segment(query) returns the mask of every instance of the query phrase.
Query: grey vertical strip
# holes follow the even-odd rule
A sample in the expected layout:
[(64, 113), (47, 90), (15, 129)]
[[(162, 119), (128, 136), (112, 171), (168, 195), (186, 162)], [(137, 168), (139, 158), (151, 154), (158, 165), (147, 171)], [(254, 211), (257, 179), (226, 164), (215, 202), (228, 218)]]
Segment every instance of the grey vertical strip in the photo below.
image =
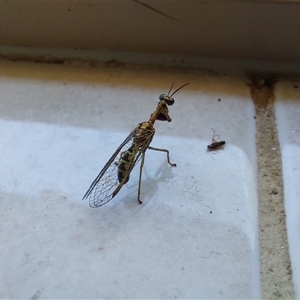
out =
[(282, 170), (281, 155), (275, 115), (273, 85), (263, 81), (251, 83), (251, 93), (256, 109), (256, 129), (258, 176), (259, 209), (260, 243), (260, 262), (261, 284), (262, 299), (294, 299), (294, 294), (286, 228), (284, 201), (284, 190), (282, 174)]

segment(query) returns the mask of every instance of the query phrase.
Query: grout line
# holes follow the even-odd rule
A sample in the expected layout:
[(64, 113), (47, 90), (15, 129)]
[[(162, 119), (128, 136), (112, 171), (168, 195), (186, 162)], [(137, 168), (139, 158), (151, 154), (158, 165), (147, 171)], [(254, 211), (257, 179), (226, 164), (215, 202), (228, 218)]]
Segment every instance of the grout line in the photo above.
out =
[(256, 111), (256, 133), (258, 173), (259, 215), (260, 266), (262, 299), (295, 299), (294, 293), (286, 227), (286, 219), (284, 205), (284, 190), (282, 172), (281, 154), (276, 123), (274, 103), (275, 97), (273, 91), (273, 84), (268, 84), (263, 81), (258, 83), (253, 81), (251, 85), (251, 95), (255, 105)]

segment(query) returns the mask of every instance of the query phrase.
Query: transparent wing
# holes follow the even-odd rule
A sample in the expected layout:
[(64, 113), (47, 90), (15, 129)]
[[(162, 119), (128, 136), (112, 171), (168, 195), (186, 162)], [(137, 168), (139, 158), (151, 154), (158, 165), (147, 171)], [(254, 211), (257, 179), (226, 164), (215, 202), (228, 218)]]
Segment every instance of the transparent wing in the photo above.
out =
[(130, 167), (124, 176), (123, 180), (119, 183), (118, 174), (118, 168), (120, 160), (122, 154), (126, 151), (133, 145), (136, 132), (136, 129), (134, 129), (123, 142), (118, 148), (100, 172), (91, 185), (84, 196), (82, 200), (89, 198), (89, 203), (91, 207), (98, 207), (103, 205), (110, 201), (119, 191), (124, 184), (126, 183), (131, 171), (141, 158), (141, 154), (144, 153), (149, 144), (149, 139), (152, 139), (153, 134), (149, 136), (141, 146), (139, 147), (134, 159)]

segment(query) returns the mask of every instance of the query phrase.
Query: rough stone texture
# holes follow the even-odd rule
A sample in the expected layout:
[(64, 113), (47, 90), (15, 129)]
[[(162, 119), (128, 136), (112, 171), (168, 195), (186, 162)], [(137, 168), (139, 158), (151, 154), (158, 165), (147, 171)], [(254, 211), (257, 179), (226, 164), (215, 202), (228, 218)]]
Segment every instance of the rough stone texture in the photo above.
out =
[(283, 187), (281, 155), (278, 138), (275, 114), (274, 103), (273, 84), (263, 81), (251, 83), (251, 92), (256, 108), (257, 136), (257, 151), (258, 177), (260, 240), (261, 280), (261, 287), (262, 299), (289, 299), (294, 297), (287, 236), (286, 230)]

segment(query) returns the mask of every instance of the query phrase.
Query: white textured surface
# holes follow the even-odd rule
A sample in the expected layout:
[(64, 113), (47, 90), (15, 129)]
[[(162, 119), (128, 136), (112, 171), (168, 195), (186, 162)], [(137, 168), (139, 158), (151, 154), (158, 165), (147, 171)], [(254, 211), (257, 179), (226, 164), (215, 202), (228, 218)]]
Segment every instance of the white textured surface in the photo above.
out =
[[(247, 85), (239, 79), (195, 74), (120, 68), (94, 69), (83, 67), (1, 62), (0, 81), (0, 147), (2, 154), (0, 158), (1, 171), (0, 202), (1, 219), (0, 234), (0, 297), (5, 298), (244, 298), (259, 298), (259, 263), (257, 229), (257, 211), (254, 109)], [(156, 107), (159, 94), (167, 92), (173, 81), (176, 87), (186, 82), (191, 84), (174, 95), (175, 104), (169, 108), (172, 123), (155, 122), (156, 134), (151, 146), (170, 149), (171, 161), (178, 163), (175, 169), (167, 164), (165, 154), (149, 150), (146, 155), (142, 184), (142, 206), (137, 203), (138, 166), (133, 172), (129, 182), (113, 200), (99, 209), (92, 209), (81, 199), (89, 185), (118, 146), (138, 123), (147, 120)], [(227, 143), (223, 150), (207, 152), (205, 147), (211, 143), (212, 127)]]
[(278, 123), (278, 128), (280, 144), (282, 155), (283, 174), (285, 190), (285, 199), (286, 219), (288, 232), (289, 246), (291, 261), (291, 267), (293, 274), (294, 285), (297, 299), (300, 299), (300, 212), (300, 155), (300, 110), (299, 99), (300, 97), (299, 82), (287, 82), (278, 84), (276, 88), (276, 115)]

